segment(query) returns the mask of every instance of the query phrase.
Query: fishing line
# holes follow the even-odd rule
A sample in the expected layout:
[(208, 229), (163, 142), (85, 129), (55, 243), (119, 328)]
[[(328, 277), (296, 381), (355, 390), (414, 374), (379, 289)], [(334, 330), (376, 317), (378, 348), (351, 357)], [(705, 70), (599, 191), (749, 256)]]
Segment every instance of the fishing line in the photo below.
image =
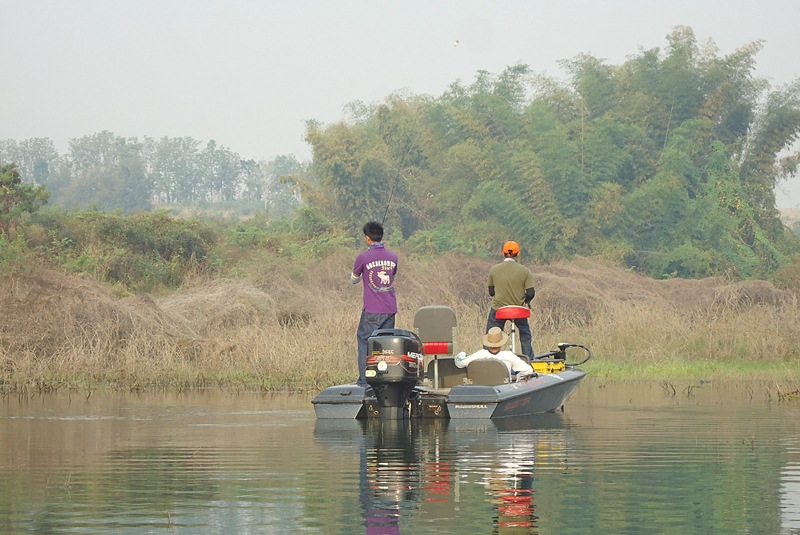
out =
[(393, 182), (389, 197), (387, 203), (381, 222), (382, 227), (385, 223), (385, 220), (393, 197), (395, 188), (398, 180), (400, 176), (401, 172), (399, 170)]
[[(399, 165), (395, 179), (392, 183), (392, 185), (387, 203), (381, 223), (381, 225), (385, 225), (385, 221), (393, 198), (397, 183), (402, 174), (402, 170), (405, 164), (405, 162), (416, 143), (421, 133), (421, 129), (417, 126), (417, 132), (408, 149), (401, 159)], [(415, 120), (419, 118), (419, 109), (416, 114)]]

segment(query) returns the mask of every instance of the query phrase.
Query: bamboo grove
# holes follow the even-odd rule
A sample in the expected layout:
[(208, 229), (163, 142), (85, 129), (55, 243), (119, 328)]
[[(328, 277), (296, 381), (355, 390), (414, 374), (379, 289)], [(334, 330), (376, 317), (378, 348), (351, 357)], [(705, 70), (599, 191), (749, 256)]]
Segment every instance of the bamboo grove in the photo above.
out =
[(521, 242), (529, 258), (544, 262), (576, 254), (602, 256), (657, 277), (699, 277), (724, 273), (740, 277), (764, 277), (793, 261), (799, 241), (780, 221), (773, 192), (778, 182), (796, 175), (799, 152), (794, 144), (800, 131), (800, 82), (772, 90), (767, 82), (754, 76), (755, 57), (762, 44), (756, 41), (722, 57), (712, 42), (699, 45), (691, 28), (678, 27), (668, 36), (666, 49), (642, 50), (618, 67), (586, 54), (562, 63), (569, 76), (564, 83), (531, 72), (527, 65), (512, 65), (496, 76), (482, 71), (469, 86), (456, 82), (439, 98), (396, 94), (377, 106), (351, 105), (351, 120), (333, 125), (308, 124), (307, 139), (313, 148), (313, 181), (303, 184), (305, 203), (324, 217), (353, 231), (367, 218), (384, 219), (394, 241), (406, 242), (413, 250), (435, 254), (456, 248), (470, 254), (487, 254), (508, 238)]

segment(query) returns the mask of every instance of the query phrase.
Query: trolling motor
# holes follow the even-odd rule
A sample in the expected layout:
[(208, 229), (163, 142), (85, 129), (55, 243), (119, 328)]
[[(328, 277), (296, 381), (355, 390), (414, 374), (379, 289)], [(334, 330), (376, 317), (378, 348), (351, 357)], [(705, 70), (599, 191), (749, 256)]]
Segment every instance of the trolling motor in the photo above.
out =
[(423, 368), (422, 344), (416, 333), (401, 329), (380, 329), (373, 332), (368, 341), (366, 380), (375, 392), (380, 410), (380, 417), (384, 419), (402, 419), (410, 416), (410, 403), (412, 391), (422, 377)]
[[(562, 342), (557, 344), (558, 349), (549, 351), (543, 354), (535, 355), (532, 364), (534, 361), (545, 362), (564, 362), (566, 367), (580, 366), (592, 358), (592, 353), (591, 349), (584, 345), (572, 343), (566, 343)], [(579, 348), (585, 351), (585, 358), (579, 362), (566, 362), (567, 354), (567, 349), (571, 347)]]
[[(558, 349), (535, 355), (530, 361), (534, 374), (549, 374), (562, 372), (566, 369), (581, 365), (592, 358), (592, 351), (586, 346), (579, 344), (561, 342), (556, 345)], [(571, 347), (579, 348), (585, 350), (585, 358), (579, 362), (567, 362), (567, 349)]]

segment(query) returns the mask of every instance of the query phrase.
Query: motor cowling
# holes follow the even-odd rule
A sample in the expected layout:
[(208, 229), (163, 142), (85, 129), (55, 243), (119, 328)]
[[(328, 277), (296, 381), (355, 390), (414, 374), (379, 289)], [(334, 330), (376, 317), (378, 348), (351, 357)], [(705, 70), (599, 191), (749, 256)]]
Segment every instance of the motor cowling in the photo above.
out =
[(366, 379), (368, 384), (374, 389), (382, 418), (395, 419), (407, 417), (409, 411), (411, 392), (422, 377), (423, 368), (422, 344), (415, 332), (399, 329), (383, 329), (374, 331), (368, 340)]

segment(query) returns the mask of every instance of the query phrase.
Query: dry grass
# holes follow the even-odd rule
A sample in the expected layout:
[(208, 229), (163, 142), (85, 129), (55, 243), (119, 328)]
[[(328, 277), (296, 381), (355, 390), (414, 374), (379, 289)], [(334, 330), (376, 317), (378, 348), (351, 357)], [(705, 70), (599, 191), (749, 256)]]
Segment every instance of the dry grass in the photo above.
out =
[[(353, 255), (341, 253), (305, 266), (282, 264), (262, 267), (241, 280), (194, 280), (171, 296), (118, 298), (92, 279), (41, 270), (0, 280), (3, 315), (0, 321), (0, 386), (7, 390), (111, 387), (133, 389), (161, 386), (188, 388), (217, 385), (268, 390), (311, 390), (356, 379), (355, 333), (360, 307), (360, 287), (347, 283)], [(545, 351), (561, 341), (584, 343), (593, 348), (596, 358), (585, 366), (595, 377), (615, 379), (687, 377), (733, 379), (754, 377), (768, 381), (797, 381), (800, 377), (800, 307), (795, 296), (760, 280), (730, 284), (721, 279), (657, 281), (592, 260), (580, 259), (570, 263), (533, 267), (538, 285), (532, 322), (535, 350)], [(401, 256), (401, 270), (397, 282), (400, 305), (397, 327), (413, 330), (413, 313), (422, 305), (448, 305), (457, 314), (456, 348), (471, 351), (477, 349), (488, 309), (485, 281), (491, 261), (446, 255), (434, 261), (419, 261)]]

